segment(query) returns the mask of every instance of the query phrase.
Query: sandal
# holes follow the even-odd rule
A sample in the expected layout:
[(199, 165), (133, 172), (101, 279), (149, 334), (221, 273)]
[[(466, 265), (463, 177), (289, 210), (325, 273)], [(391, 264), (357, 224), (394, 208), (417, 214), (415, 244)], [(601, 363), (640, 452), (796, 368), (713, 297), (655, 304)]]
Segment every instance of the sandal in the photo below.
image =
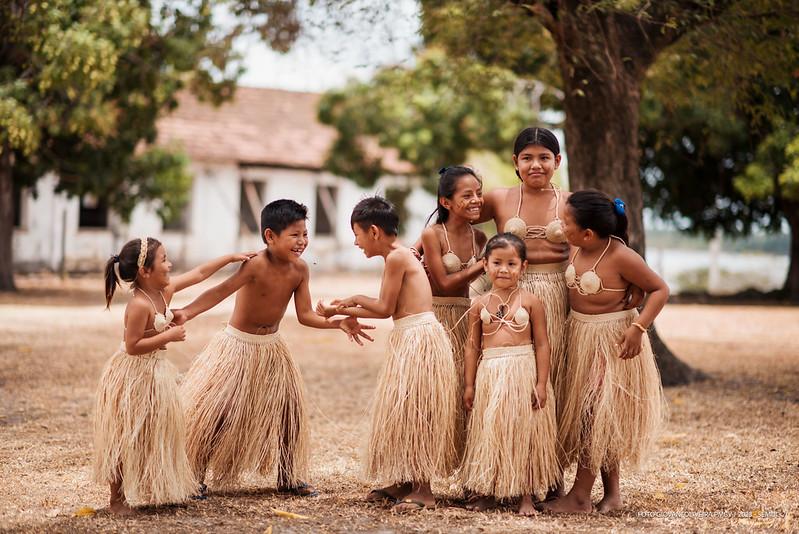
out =
[(304, 497), (314, 497), (319, 495), (319, 492), (312, 486), (304, 482), (302, 482), (296, 486), (292, 487), (277, 487), (277, 493), (281, 494)]

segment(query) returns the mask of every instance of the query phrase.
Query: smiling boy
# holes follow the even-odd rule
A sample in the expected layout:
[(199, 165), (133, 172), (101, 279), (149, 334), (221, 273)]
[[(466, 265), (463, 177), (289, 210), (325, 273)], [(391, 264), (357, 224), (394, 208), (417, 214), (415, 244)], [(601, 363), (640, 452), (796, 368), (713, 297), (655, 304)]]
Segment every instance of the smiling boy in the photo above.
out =
[(241, 266), (237, 273), (218, 285), (206, 291), (186, 307), (175, 312), (177, 322), (183, 322), (209, 309), (236, 291), (235, 309), (226, 328), (218, 332), (192, 364), (182, 385), (186, 408), (187, 452), (199, 481), (203, 482), (208, 469), (211, 482), (219, 486), (233, 485), (242, 473), (255, 471), (265, 476), (277, 470), (277, 491), (304, 496), (316, 495), (316, 491), (302, 480), (307, 474), (309, 451), (309, 435), (302, 380), (288, 348), (277, 330), (293, 295), (298, 319), (302, 325), (318, 328), (340, 328), (354, 341), (361, 344), (361, 338), (372, 340), (362, 329), (371, 327), (359, 324), (356, 319), (326, 320), (315, 314), (311, 306), (308, 265), (299, 258), (309, 243), (306, 226), (307, 208), (295, 201), (282, 199), (269, 203), (261, 213), (262, 236), (267, 247)]

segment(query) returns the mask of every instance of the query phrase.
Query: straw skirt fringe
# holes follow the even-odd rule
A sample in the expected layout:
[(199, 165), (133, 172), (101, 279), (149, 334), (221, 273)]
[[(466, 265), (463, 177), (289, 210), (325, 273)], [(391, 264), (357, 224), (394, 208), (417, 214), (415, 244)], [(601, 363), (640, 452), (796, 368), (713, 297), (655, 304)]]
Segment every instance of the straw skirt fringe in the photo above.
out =
[(638, 466), (653, 443), (665, 412), (660, 378), (648, 336), (643, 333), (641, 353), (630, 359), (624, 360), (618, 357), (618, 340), (639, 314), (635, 309), (604, 314), (588, 315), (571, 311), (567, 327), (569, 334), (568, 368), (563, 380), (564, 400), (560, 408), (559, 435), (567, 463), (579, 461), (593, 472), (598, 472), (601, 467), (614, 467), (623, 462), (632, 467)]
[(562, 400), (563, 389), (560, 383), (560, 378), (563, 374), (566, 363), (566, 320), (569, 307), (568, 302), (568, 293), (564, 273), (565, 267), (560, 270), (561, 264), (530, 265), (520, 280), (520, 286), (538, 297), (542, 303), (545, 311), (548, 337), (550, 346), (550, 377), (555, 393), (556, 404), (558, 408)]
[(162, 358), (162, 352), (132, 356), (120, 348), (106, 364), (100, 378), (95, 410), (93, 479), (98, 483), (109, 484), (118, 481), (121, 474), (124, 494), (130, 503), (159, 505), (184, 501), (197, 490), (197, 484), (186, 455), (184, 418), (177, 387), (177, 371), (170, 362)]
[(468, 340), (468, 313), (472, 301), (467, 297), (437, 297), (433, 296), (433, 312), (438, 320), (448, 333), (452, 348), (453, 360), (456, 368), (458, 389), (458, 405), (456, 411), (455, 445), (459, 463), (462, 456), (465, 441), (467, 418), (467, 414), (461, 401), (464, 390), (464, 357), (466, 344)]
[(485, 349), (477, 371), (474, 402), (469, 422), (466, 450), (461, 468), (462, 483), (465, 488), (479, 495), (492, 495), (498, 498), (508, 498), (521, 495), (535, 494), (541, 497), (557, 482), (560, 472), (556, 449), (557, 430), (554, 396), (551, 384), (547, 382), (547, 401), (543, 409), (534, 409), (536, 374), (536, 364), (533, 345)]
[(381, 372), (373, 404), (370, 435), (366, 460), (366, 474), (368, 478), (390, 484), (412, 481), (425, 481), (450, 475), (458, 464), (454, 442), (458, 384), (449, 340), (445, 330), (430, 311), (396, 320), (388, 341), (389, 354)]
[(309, 432), (301, 376), (280, 334), (260, 335), (247, 334), (229, 326), (219, 331), (193, 363), (183, 382), (183, 394), (187, 411), (187, 447), (189, 458), (199, 479), (210, 469), (209, 481), (222, 487), (235, 484), (243, 473), (255, 472), (265, 476), (277, 470), (282, 485), (297, 486), (307, 475), (309, 452)]

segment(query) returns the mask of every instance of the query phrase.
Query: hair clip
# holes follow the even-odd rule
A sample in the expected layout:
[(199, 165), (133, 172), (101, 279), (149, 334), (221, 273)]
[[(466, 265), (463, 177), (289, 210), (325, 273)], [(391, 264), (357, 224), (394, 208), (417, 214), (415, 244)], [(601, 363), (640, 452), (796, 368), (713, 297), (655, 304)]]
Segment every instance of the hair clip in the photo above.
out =
[(625, 215), (626, 211), (626, 206), (623, 200), (619, 198), (615, 198), (613, 202), (614, 204), (615, 210), (618, 215)]

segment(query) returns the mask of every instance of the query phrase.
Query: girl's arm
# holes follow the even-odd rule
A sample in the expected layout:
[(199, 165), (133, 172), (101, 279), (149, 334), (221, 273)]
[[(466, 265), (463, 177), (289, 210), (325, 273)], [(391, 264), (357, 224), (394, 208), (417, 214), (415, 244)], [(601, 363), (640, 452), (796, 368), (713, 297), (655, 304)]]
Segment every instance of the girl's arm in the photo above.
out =
[(125, 314), (125, 350), (130, 355), (143, 355), (154, 351), (173, 341), (181, 341), (185, 339), (185, 328), (181, 326), (175, 326), (168, 329), (151, 337), (143, 337), (149, 317), (150, 308), (148, 303), (144, 303), (134, 299), (128, 305)]
[(469, 310), (467, 318), (469, 326), (469, 336), (464, 348), (464, 382), (465, 386), (463, 400), (466, 409), (471, 410), (473, 406), (476, 375), (482, 343), (482, 324), (479, 312), (484, 299), (480, 298), (474, 300)]
[(248, 253), (232, 254), (222, 256), (196, 267), (185, 273), (171, 277), (171, 284), (173, 293), (181, 290), (201, 282), (205, 280), (223, 267), (231, 263), (239, 261), (244, 262), (257, 254), (257, 252), (246, 252)]
[(627, 329), (619, 342), (621, 346), (620, 357), (626, 359), (634, 357), (640, 353), (643, 331), (649, 328), (668, 300), (669, 290), (664, 280), (647, 265), (643, 258), (630, 248), (625, 247), (620, 250), (618, 265), (622, 278), (642, 289), (647, 295), (643, 308), (636, 322), (640, 328), (634, 324)]
[(360, 324), (355, 319), (326, 319), (316, 314), (312, 308), (309, 286), (309, 273), (307, 265), (303, 261), (303, 277), (300, 283), (294, 292), (295, 309), (297, 314), (298, 321), (303, 325), (315, 328), (328, 329), (340, 328), (346, 333), (350, 339), (361, 345), (361, 337), (373, 342), (371, 337), (362, 331), (362, 329), (374, 329), (374, 326)]
[(424, 230), (422, 234), (422, 243), (425, 251), (425, 260), (431, 278), (436, 286), (447, 292), (466, 285), (481, 275), (484, 271), (483, 262), (477, 261), (473, 265), (455, 273), (448, 274), (445, 269), (443, 263), (440, 244), (434, 228), (430, 227)]
[(534, 408), (541, 409), (545, 407), (547, 400), (547, 383), (549, 378), (551, 362), (550, 349), (550, 345), (547, 333), (547, 327), (545, 310), (540, 300), (534, 294), (529, 293), (525, 295), (525, 300), (529, 307), (535, 352), (536, 364), (536, 373), (537, 379), (535, 389), (536, 393), (536, 397), (532, 399)]

